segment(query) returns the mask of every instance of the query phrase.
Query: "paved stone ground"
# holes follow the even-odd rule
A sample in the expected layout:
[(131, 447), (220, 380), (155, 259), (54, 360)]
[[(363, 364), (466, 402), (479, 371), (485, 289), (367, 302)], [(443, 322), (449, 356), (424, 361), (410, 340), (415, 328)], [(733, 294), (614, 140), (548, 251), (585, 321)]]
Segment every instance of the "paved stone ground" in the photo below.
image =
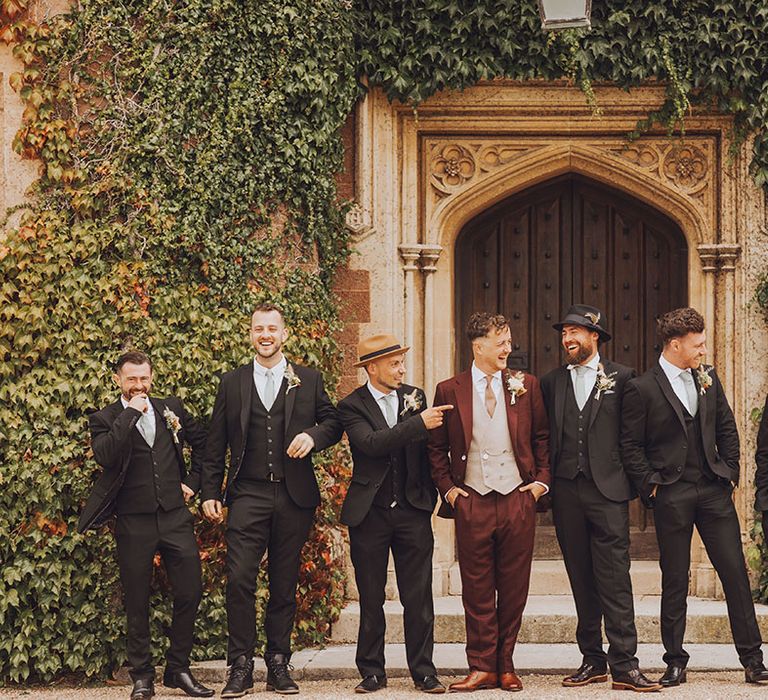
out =
[[(583, 688), (567, 689), (560, 686), (560, 676), (523, 674), (524, 691), (514, 695), (501, 691), (482, 691), (472, 694), (457, 694), (450, 697), (470, 697), (474, 700), (507, 700), (511, 697), (518, 698), (537, 698), (577, 700), (589, 700), (596, 698), (626, 700), (634, 696), (625, 692), (611, 691), (609, 684), (597, 684)], [(689, 677), (688, 683), (678, 688), (662, 691), (663, 695), (679, 700), (711, 700), (768, 697), (768, 687), (748, 686), (743, 681), (743, 675), (738, 672), (694, 672)], [(2, 700), (16, 699), (65, 700), (128, 700), (129, 688), (122, 685), (85, 688), (52, 688), (6, 689), (0, 690)], [(300, 698), (315, 700), (339, 700), (361, 698), (353, 692), (354, 681), (320, 681), (302, 682)], [(391, 700), (397, 698), (426, 698), (415, 690), (408, 679), (393, 679), (386, 690), (379, 691), (373, 696), (378, 700)], [(186, 698), (179, 690), (167, 691), (158, 685), (156, 698)], [(264, 691), (264, 685), (258, 684), (250, 698), (278, 698), (276, 694)], [(221, 683), (211, 686), (221, 691)]]

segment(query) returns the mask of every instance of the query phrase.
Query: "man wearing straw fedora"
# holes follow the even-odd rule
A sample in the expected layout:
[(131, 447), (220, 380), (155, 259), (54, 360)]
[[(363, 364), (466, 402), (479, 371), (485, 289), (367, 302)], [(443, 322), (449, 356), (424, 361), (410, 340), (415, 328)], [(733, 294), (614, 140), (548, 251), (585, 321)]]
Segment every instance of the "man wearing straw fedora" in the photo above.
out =
[(471, 343), (474, 360), (471, 368), (437, 385), (434, 405), (453, 404), (457, 409), (448, 414), (445, 424), (431, 431), (428, 447), (433, 477), (444, 502), (437, 515), (454, 518), (467, 635), (466, 650), (470, 672), (465, 679), (450, 686), (450, 692), (465, 692), (498, 687), (508, 691), (521, 691), (523, 686), (514, 669), (513, 654), (528, 593), (533, 549), (537, 500), (549, 490), (548, 420), (537, 378), (507, 369), (507, 360), (511, 350), (511, 332), (505, 316), (475, 312), (467, 323), (467, 335)]
[(377, 334), (359, 342), (357, 367), (365, 368), (368, 381), (339, 403), (338, 410), (349, 440), (353, 459), (353, 473), (350, 486), (342, 508), (341, 521), (349, 527), (350, 547), (360, 602), (360, 620), (356, 661), (362, 680), (354, 690), (359, 693), (373, 692), (387, 686), (384, 654), (385, 618), (383, 609), (389, 552), (393, 555), (400, 599), (404, 609), (404, 625), (407, 662), (416, 688), (426, 693), (443, 693), (446, 689), (438, 679), (432, 659), (434, 618), (432, 594), (432, 568), (433, 536), (430, 519), (438, 497), (431, 479), (426, 447), (429, 430), (443, 424), (443, 412), (451, 409), (450, 404), (428, 408), (424, 392), (419, 388), (404, 384), (406, 348), (393, 335)]
[[(569, 688), (608, 680), (607, 667), (611, 670), (614, 688), (645, 692), (659, 690), (662, 686), (647, 679), (639, 670), (636, 654), (637, 642), (630, 571), (628, 502), (636, 496), (620, 461), (621, 404), (625, 383), (635, 375), (634, 370), (601, 357), (598, 344), (610, 341), (611, 336), (602, 325), (602, 313), (594, 307), (577, 303), (569, 308), (563, 320), (552, 326), (560, 333), (567, 364), (555, 369), (542, 378), (541, 384), (550, 424), (550, 462), (553, 479), (551, 495), (554, 522), (575, 602), (578, 618), (576, 637), (583, 659), (581, 666), (561, 682)], [(602, 628), (603, 618), (609, 644), (607, 656), (603, 649)]]

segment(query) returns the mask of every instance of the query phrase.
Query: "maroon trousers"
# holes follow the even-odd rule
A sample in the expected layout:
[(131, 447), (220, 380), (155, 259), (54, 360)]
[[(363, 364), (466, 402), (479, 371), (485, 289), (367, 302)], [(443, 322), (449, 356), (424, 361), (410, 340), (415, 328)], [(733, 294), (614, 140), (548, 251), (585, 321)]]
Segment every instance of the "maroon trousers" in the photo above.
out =
[(493, 491), (482, 496), (467, 486), (463, 488), (471, 495), (458, 497), (455, 504), (456, 541), (462, 582), (462, 597), (465, 614), (467, 659), (470, 668), (486, 672), (501, 673), (514, 671), (513, 654), (528, 593), (534, 540), (536, 508), (535, 499), (529, 491), (523, 492), (516, 490), (504, 496)]

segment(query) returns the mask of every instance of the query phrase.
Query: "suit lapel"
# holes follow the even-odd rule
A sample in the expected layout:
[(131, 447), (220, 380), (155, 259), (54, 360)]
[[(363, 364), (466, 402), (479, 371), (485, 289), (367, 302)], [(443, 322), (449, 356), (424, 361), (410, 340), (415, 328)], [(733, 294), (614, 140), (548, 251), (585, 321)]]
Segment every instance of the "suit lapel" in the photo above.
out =
[(473, 385), (471, 371), (467, 371), (460, 374), (456, 377), (456, 388), (455, 390), (456, 402), (463, 429), (465, 444), (466, 449), (471, 443), (473, 424), (472, 416), (473, 406)]
[[(156, 433), (161, 430), (166, 430), (169, 434), (175, 449), (176, 454), (182, 466), (184, 462), (181, 441), (174, 439), (173, 433), (169, 427), (165, 418), (164, 417), (164, 413), (167, 407), (167, 404), (153, 398), (149, 398), (155, 412)], [(173, 410), (169, 408), (168, 410)]]
[[(378, 429), (388, 429), (389, 427), (383, 414), (379, 407), (378, 403), (374, 398), (367, 386), (359, 387), (359, 395), (362, 405), (374, 426)], [(398, 394), (398, 403), (400, 403), (400, 398)]]
[(253, 363), (241, 367), (240, 372), (240, 390), (241, 394), (240, 417), (241, 432), (243, 445), (244, 450), (250, 418), (252, 396), (252, 392), (255, 390), (253, 372)]
[[(588, 401), (593, 401), (591, 408), (588, 429), (591, 428), (600, 409), (604, 401), (604, 398), (607, 392), (602, 390), (599, 394), (597, 394), (597, 378), (595, 384), (587, 400)], [(606, 376), (611, 374), (611, 367), (610, 362), (605, 362), (601, 361), (602, 368)]]
[(502, 390), (502, 400), (505, 405), (506, 414), (509, 433), (512, 445), (516, 447), (517, 424), (518, 420), (517, 411), (517, 405), (520, 398), (516, 398), (514, 406), (511, 400), (511, 395), (506, 384), (505, 377), (505, 370), (501, 374)]
[(558, 433), (557, 438), (557, 443), (558, 453), (562, 441), (562, 437), (564, 421), (564, 414), (567, 391), (567, 384), (570, 380), (570, 374), (566, 367), (561, 367), (555, 378), (555, 412), (556, 428)]
[[(297, 393), (300, 389), (300, 385), (288, 390), (285, 397), (285, 430), (287, 434), (290, 423), (295, 403)], [(287, 389), (287, 375), (286, 375), (278, 388), (278, 391), (282, 391)], [(297, 370), (289, 363), (287, 363), (286, 368), (291, 367), (295, 375)]]
[(657, 362), (653, 369), (655, 378), (667, 400), (675, 412), (684, 431), (686, 430), (686, 426), (685, 419), (682, 413), (683, 409), (680, 401), (675, 394), (665, 373)]
[(708, 392), (706, 389), (703, 393), (701, 390), (696, 371), (691, 371), (694, 379), (694, 384), (698, 397), (698, 413), (702, 435), (706, 435), (706, 431), (708, 426), (708, 418), (710, 403), (711, 403), (707, 398)]

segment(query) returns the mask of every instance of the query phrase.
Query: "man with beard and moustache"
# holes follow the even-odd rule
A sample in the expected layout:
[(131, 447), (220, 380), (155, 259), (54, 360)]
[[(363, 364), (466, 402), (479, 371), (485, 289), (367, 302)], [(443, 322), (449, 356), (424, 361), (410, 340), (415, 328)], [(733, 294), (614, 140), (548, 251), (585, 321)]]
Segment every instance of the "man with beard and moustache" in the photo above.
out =
[[(561, 341), (568, 364), (552, 371), (542, 378), (541, 385), (550, 425), (551, 494), (554, 523), (576, 605), (578, 619), (576, 637), (583, 659), (581, 667), (562, 681), (564, 686), (572, 687), (607, 681), (607, 667), (611, 668), (613, 688), (640, 691), (660, 690), (661, 686), (648, 680), (638, 669), (636, 633), (630, 572), (628, 501), (636, 497), (619, 458), (621, 403), (625, 383), (636, 374), (633, 369), (600, 357), (599, 344), (610, 340), (611, 336), (600, 324), (602, 313), (595, 307), (578, 304), (570, 307), (563, 320), (552, 326), (561, 333)], [(603, 618), (609, 645), (607, 656), (603, 649), (602, 633)]]
[(400, 600), (402, 604), (408, 667), (417, 689), (427, 693), (443, 693), (446, 689), (437, 678), (433, 659), (434, 616), (432, 593), (432, 557), (434, 542), (430, 519), (438, 496), (431, 478), (426, 446), (429, 430), (442, 425), (444, 412), (453, 406), (427, 407), (425, 393), (419, 388), (404, 384), (406, 348), (392, 335), (380, 334), (363, 339), (358, 346), (358, 360), (354, 365), (365, 369), (369, 380), (340, 402), (338, 409), (350, 443), (353, 461), (353, 473), (341, 515), (341, 522), (349, 527), (350, 549), (360, 601), (360, 620), (356, 659), (362, 680), (354, 690), (358, 693), (374, 692), (387, 685), (384, 654), (385, 632), (384, 602), (389, 554), (393, 556)]
[(472, 345), (473, 363), (469, 370), (437, 384), (434, 406), (455, 405), (444, 424), (431, 430), (428, 446), (433, 479), (444, 501), (437, 515), (454, 518), (466, 627), (466, 652), (470, 672), (466, 678), (449, 686), (449, 692), (465, 692), (498, 687), (508, 691), (521, 691), (523, 686), (514, 669), (513, 654), (528, 593), (535, 531), (536, 501), (549, 490), (548, 418), (536, 377), (507, 369), (507, 359), (511, 350), (511, 333), (506, 317), (481, 312), (471, 315), (467, 325), (467, 336)]
[(681, 308), (666, 313), (658, 319), (658, 332), (664, 346), (659, 359), (647, 372), (627, 383), (622, 408), (621, 450), (623, 465), (641, 497), (653, 508), (662, 575), (660, 627), (667, 668), (659, 682), (666, 688), (686, 682), (689, 655), (683, 646), (686, 623), (692, 533), (695, 525), (723, 587), (733, 639), (748, 683), (768, 683), (768, 671), (763, 664), (762, 644), (743, 552), (739, 521), (732, 497), (734, 485), (738, 483), (740, 468), (740, 441), (734, 417), (714, 367), (702, 364), (706, 353), (705, 319), (693, 308)]
[[(253, 311), (249, 336), (256, 353), (253, 361), (222, 376), (212, 414), (202, 478), (203, 514), (214, 523), (223, 521), (223, 506), (228, 506), (226, 537), (227, 547), (227, 567), (228, 679), (221, 697), (241, 697), (253, 689), (253, 658), (256, 640), (255, 599), (258, 572), (264, 552), (268, 553), (269, 596), (265, 622), (267, 644), (264, 656), (267, 668), (266, 688), (284, 694), (298, 693), (298, 687), (289, 674), (291, 637), (296, 609), (296, 594), (301, 550), (308, 537), (320, 495), (310, 455), (330, 447), (340, 440), (343, 429), (318, 371), (287, 361), (281, 350), (288, 335), (281, 309), (271, 304), (262, 304)], [(231, 453), (226, 484), (222, 494), (227, 449)]]
[[(92, 449), (95, 459), (104, 469), (81, 515), (78, 525), (79, 533), (103, 525), (112, 515), (116, 515), (115, 534), (117, 554), (127, 620), (127, 653), (133, 687), (130, 700), (142, 700), (154, 696), (154, 671), (150, 646), (150, 598), (154, 556), (160, 552), (173, 592), (173, 612), (163, 683), (167, 687), (180, 689), (191, 697), (211, 697), (215, 692), (199, 684), (188, 667), (193, 643), (195, 617), (202, 595), (201, 568), (198, 547), (193, 528), (194, 519), (186, 504), (198, 490), (206, 434), (176, 397), (161, 398), (150, 397), (153, 376), (151, 360), (143, 352), (131, 351), (123, 354), (116, 362), (113, 379), (122, 393), (117, 401), (89, 417)], [(192, 446), (191, 469), (187, 474), (183, 450), (184, 443)]]

